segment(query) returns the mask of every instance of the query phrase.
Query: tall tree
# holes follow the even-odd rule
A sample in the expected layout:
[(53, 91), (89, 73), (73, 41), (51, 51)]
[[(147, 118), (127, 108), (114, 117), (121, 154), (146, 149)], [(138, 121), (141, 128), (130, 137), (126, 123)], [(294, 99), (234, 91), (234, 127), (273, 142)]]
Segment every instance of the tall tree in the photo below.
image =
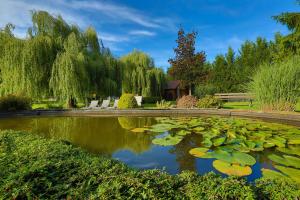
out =
[(82, 43), (75, 33), (71, 33), (65, 42), (64, 47), (64, 52), (58, 55), (53, 65), (51, 77), (50, 82), (50, 86), (53, 91), (54, 95), (58, 97), (62, 100), (67, 100), (68, 106), (73, 108), (74, 104), (74, 99), (83, 100), (87, 95), (89, 83), (89, 79), (87, 75), (86, 65), (86, 61), (84, 55), (82, 51)]
[(189, 87), (189, 93), (191, 96), (192, 90), (192, 85), (201, 81), (206, 74), (204, 70), (204, 65), (206, 58), (205, 54), (203, 51), (196, 53), (195, 50), (195, 41), (197, 33), (196, 32), (186, 33), (184, 31), (181, 27), (178, 32), (178, 37), (176, 41), (177, 45), (174, 49), (175, 57), (168, 60), (171, 66), (167, 72), (175, 79), (181, 80), (182, 84)]

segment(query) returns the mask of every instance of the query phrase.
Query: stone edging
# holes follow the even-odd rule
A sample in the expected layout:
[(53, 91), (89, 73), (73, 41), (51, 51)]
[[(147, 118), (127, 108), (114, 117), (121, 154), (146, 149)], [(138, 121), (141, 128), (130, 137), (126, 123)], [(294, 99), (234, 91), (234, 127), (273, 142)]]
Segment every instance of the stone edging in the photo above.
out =
[(165, 110), (135, 109), (127, 110), (107, 109), (101, 110), (36, 110), (30, 111), (14, 112), (0, 113), (0, 118), (14, 117), (23, 116), (81, 116), (105, 116), (107, 117), (112, 116), (116, 117), (121, 116), (189, 116), (210, 115), (231, 116), (242, 117), (257, 118), (267, 120), (283, 122), (291, 123), (300, 126), (300, 114), (296, 113), (291, 114), (287, 113), (274, 113), (268, 112), (246, 111), (237, 110), (215, 109), (171, 109)]

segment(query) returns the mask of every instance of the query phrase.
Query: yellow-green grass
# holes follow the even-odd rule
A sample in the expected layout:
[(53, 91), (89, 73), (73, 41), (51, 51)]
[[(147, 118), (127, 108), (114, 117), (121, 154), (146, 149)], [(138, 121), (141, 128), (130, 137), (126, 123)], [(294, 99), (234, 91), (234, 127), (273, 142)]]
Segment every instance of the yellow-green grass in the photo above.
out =
[[(226, 102), (224, 103), (222, 108), (227, 109), (233, 109), (250, 110), (259, 110), (258, 105), (254, 102), (253, 101), (252, 106), (250, 106), (250, 102), (246, 101), (244, 102)], [(300, 112), (300, 100), (299, 100), (296, 106), (295, 112), (296, 110), (296, 112)]]

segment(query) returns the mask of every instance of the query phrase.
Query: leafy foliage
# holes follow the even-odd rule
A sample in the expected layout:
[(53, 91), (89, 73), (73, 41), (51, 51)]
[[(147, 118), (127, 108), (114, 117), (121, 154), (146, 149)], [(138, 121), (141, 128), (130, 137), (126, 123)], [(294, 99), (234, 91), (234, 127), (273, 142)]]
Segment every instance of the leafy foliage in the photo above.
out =
[(175, 58), (169, 60), (170, 65), (172, 66), (168, 69), (168, 73), (175, 79), (180, 80), (183, 86), (189, 86), (191, 93), (191, 88), (192, 84), (203, 81), (206, 76), (206, 71), (204, 67), (205, 59), (206, 61), (206, 56), (204, 52), (195, 53), (195, 41), (197, 33), (196, 32), (186, 33), (184, 31), (181, 27), (178, 32), (177, 46), (174, 50), (175, 54)]
[(197, 98), (193, 96), (189, 95), (184, 95), (186, 96), (183, 96), (179, 99), (177, 101), (177, 108), (195, 108), (197, 105)]
[(167, 109), (171, 107), (171, 102), (163, 100), (159, 101), (156, 102), (156, 107), (160, 109)]
[(20, 95), (6, 95), (8, 96), (1, 97), (0, 100), (0, 111), (15, 111), (26, 110), (30, 110), (31, 108), (31, 99)]
[(205, 97), (198, 100), (197, 107), (200, 108), (218, 108), (222, 107), (222, 101), (219, 99), (215, 97), (210, 95), (206, 95)]
[(264, 110), (277, 110), (292, 111), (294, 110), (300, 94), (300, 57), (296, 56), (286, 61), (279, 63), (271, 65), (263, 65), (254, 77), (252, 82), (250, 84), (250, 91), (255, 94), (256, 101), (260, 104), (260, 107)]
[(136, 108), (138, 107), (137, 102), (133, 94), (123, 94), (120, 98), (118, 104), (118, 108), (121, 109)]
[(154, 66), (154, 62), (152, 58), (147, 54), (140, 51), (135, 50), (127, 55), (126, 55), (121, 58), (123, 65), (123, 77), (122, 88), (123, 92), (136, 94), (148, 97), (155, 96), (162, 96), (163, 87), (165, 79), (162, 69), (156, 68)]

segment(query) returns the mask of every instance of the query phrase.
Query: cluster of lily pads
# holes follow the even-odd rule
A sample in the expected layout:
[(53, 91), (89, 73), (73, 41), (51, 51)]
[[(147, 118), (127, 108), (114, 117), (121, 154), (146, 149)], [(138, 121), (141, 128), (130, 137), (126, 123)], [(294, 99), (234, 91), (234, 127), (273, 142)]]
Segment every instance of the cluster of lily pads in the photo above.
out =
[(277, 171), (269, 169), (262, 169), (263, 175), (270, 178), (279, 177), (291, 178), (300, 183), (300, 130), (295, 127), (280, 124), (252, 121), (254, 120), (214, 117), (208, 117), (206, 118), (161, 118), (157, 119), (158, 123), (149, 127), (140, 128), (131, 131), (138, 132), (148, 131), (156, 133), (160, 133), (160, 136), (153, 139), (152, 143), (158, 145), (166, 146), (175, 145), (181, 142), (186, 135), (193, 134), (200, 134), (202, 138), (201, 146), (192, 149), (188, 152), (194, 156), (200, 158), (214, 158), (213, 167), (217, 170), (225, 174), (229, 175), (246, 176), (252, 173), (251, 167), (256, 163), (256, 159), (252, 155), (256, 152), (260, 152), (269, 149), (274, 153), (268, 156)]

